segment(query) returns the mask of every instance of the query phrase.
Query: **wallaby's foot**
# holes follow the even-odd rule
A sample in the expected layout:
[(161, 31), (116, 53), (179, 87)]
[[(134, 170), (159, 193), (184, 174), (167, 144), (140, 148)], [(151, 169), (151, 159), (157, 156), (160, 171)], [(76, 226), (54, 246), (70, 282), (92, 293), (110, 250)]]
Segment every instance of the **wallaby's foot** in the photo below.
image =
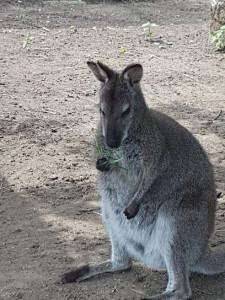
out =
[(90, 267), (87, 265), (86, 265), (82, 267), (72, 271), (65, 273), (59, 277), (59, 278), (56, 282), (56, 284), (62, 284), (73, 283), (77, 281), (81, 281), (83, 277), (85, 277), (88, 273), (89, 275)]
[(98, 158), (96, 164), (96, 168), (101, 171), (109, 171), (110, 169), (110, 164), (108, 159), (106, 158)]
[(191, 294), (182, 294), (175, 291), (171, 292), (166, 292), (162, 294), (156, 295), (149, 298), (144, 298), (141, 300), (186, 300), (191, 298)]
[(139, 205), (134, 201), (125, 209), (124, 213), (127, 218), (127, 219), (131, 219), (135, 217), (137, 214), (139, 210)]
[(72, 271), (65, 273), (59, 277), (57, 281), (56, 280), (56, 284), (64, 284), (78, 282), (92, 277), (98, 275), (111, 272), (123, 271), (130, 270), (132, 266), (132, 263), (129, 258), (129, 260), (125, 261), (122, 263), (117, 263), (113, 262), (110, 260), (97, 264), (90, 265), (86, 265)]

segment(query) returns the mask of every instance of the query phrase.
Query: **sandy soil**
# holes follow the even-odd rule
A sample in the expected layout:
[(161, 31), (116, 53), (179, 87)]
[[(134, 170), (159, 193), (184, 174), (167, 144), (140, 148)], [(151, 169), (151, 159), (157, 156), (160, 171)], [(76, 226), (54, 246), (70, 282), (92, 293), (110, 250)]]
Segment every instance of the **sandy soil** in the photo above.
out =
[[(108, 4), (78, 4), (74, 1), (44, 1), (44, 5), (26, 5), (22, 2), (2, 0), (0, 4), (0, 131), (0, 237), (0, 300), (48, 300), (123, 300), (139, 299), (163, 291), (168, 277), (165, 272), (156, 271), (136, 263), (130, 272), (100, 276), (78, 284), (59, 286), (54, 284), (59, 274), (88, 262), (95, 262), (106, 259), (110, 252), (110, 246), (101, 220), (97, 187), (97, 173), (89, 158), (90, 146), (98, 120), (97, 96), (98, 84), (86, 65), (87, 60), (101, 60), (114, 68), (121, 69), (131, 62), (141, 62), (144, 67), (143, 89), (148, 105), (169, 114), (190, 130), (204, 146), (215, 168), (215, 176), (218, 190), (222, 195), (218, 202), (215, 236), (211, 240), (212, 247), (225, 242), (225, 89), (225, 55), (213, 52), (209, 45), (209, 1), (197, 0), (175, 1), (177, 0)], [(220, 300), (225, 299), (225, 274), (210, 277), (191, 274), (193, 299)], [(140, 26), (148, 21), (160, 25), (153, 29), (152, 42), (144, 37)], [(77, 32), (66, 30), (70, 26), (76, 26)], [(35, 38), (25, 43), (27, 34)]]

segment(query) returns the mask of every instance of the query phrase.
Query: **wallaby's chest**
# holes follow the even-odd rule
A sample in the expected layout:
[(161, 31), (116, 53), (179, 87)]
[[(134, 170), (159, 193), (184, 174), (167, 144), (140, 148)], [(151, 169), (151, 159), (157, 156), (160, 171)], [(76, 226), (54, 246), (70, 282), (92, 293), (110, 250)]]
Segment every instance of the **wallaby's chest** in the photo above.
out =
[(131, 168), (133, 169), (126, 170), (120, 169), (122, 170), (117, 170), (113, 172), (107, 176), (100, 178), (99, 187), (100, 194), (102, 195), (102, 202), (109, 202), (112, 207), (113, 211), (115, 211), (118, 209), (125, 209), (130, 200), (137, 191), (141, 180), (141, 171), (137, 169)]
[(121, 158), (121, 160), (117, 165), (113, 166), (111, 170), (107, 172), (101, 172), (99, 180), (99, 186), (100, 194), (103, 195), (104, 201), (109, 201), (116, 210), (118, 207), (126, 207), (131, 198), (137, 191), (139, 187), (142, 177), (143, 164), (141, 155), (136, 151), (135, 153), (131, 146), (128, 152), (120, 152), (118, 151), (115, 155), (117, 156), (112, 159)]

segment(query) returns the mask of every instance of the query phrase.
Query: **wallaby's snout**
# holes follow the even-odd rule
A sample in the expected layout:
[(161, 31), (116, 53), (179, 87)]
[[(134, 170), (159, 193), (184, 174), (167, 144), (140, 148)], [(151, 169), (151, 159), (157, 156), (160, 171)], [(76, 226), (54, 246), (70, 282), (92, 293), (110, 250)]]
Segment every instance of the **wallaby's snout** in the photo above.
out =
[(132, 113), (130, 107), (130, 103), (127, 101), (120, 101), (121, 98), (120, 95), (116, 95), (116, 99), (112, 100), (113, 99), (106, 99), (110, 101), (103, 100), (101, 104), (101, 122), (103, 134), (106, 143), (109, 148), (119, 148), (124, 140), (127, 136), (127, 133), (131, 124), (131, 115)]
[(121, 120), (121, 118), (116, 118), (110, 119), (110, 117), (108, 121), (106, 118), (105, 122), (103, 119), (104, 135), (105, 141), (106, 143), (109, 148), (119, 148), (126, 137), (127, 135), (127, 120)]
[(108, 127), (105, 138), (106, 140), (106, 142), (109, 148), (119, 148), (121, 144), (121, 139), (117, 132), (116, 128), (112, 127)]
[(109, 148), (114, 149), (119, 148), (120, 144), (121, 143), (118, 143), (115, 139), (111, 139), (111, 138), (107, 140), (107, 144)]
[(126, 125), (120, 117), (120, 113), (119, 115), (117, 111), (105, 114), (101, 113), (103, 134), (105, 141), (105, 142), (109, 148), (114, 149), (119, 148), (126, 137), (127, 136), (126, 131), (127, 133)]

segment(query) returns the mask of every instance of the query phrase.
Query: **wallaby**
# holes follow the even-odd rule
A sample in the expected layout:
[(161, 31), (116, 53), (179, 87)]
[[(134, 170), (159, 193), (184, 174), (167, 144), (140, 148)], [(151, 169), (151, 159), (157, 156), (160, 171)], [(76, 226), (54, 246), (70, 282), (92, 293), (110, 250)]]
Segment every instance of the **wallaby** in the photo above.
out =
[[(101, 83), (100, 94), (100, 121), (97, 133), (96, 140), (102, 148), (102, 153), (108, 153), (104, 157), (98, 158), (96, 165), (99, 170), (99, 190), (101, 198), (101, 204), (102, 216), (108, 232), (112, 248), (111, 259), (102, 263), (84, 266), (61, 276), (58, 282), (65, 283), (80, 281), (99, 274), (131, 269), (133, 257), (151, 267), (168, 270), (168, 283), (165, 293), (148, 298), (151, 299), (181, 300), (190, 298), (192, 294), (188, 276), (191, 271), (206, 274), (225, 272), (225, 247), (219, 247), (213, 250), (208, 245), (208, 241), (214, 230), (214, 226), (216, 203), (216, 193), (212, 167), (204, 151), (198, 142), (189, 131), (164, 114), (148, 108), (140, 87), (143, 70), (141, 64), (132, 64), (126, 67), (122, 73), (118, 73), (100, 62), (87, 62), (90, 68)], [(111, 158), (117, 163), (110, 163)]]

